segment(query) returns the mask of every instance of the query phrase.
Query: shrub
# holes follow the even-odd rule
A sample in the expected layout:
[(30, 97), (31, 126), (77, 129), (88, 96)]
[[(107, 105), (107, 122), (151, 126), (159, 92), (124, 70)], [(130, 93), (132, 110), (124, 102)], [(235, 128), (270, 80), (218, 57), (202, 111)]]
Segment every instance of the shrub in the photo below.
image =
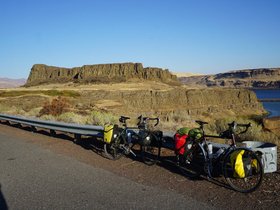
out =
[(40, 109), (39, 116), (46, 115), (50, 115), (57, 116), (62, 114), (63, 113), (67, 112), (70, 107), (70, 105), (68, 101), (66, 99), (59, 96), (59, 97), (54, 99), (50, 102), (46, 102), (41, 110)]
[(87, 122), (87, 124), (99, 125), (103, 125), (107, 123), (117, 123), (118, 117), (110, 113), (104, 112), (93, 111), (90, 116)]
[(41, 107), (36, 107), (38, 108), (34, 108), (28, 111), (28, 113), (27, 111), (25, 115), (28, 116), (34, 117), (38, 116), (41, 110)]
[(50, 121), (56, 121), (56, 118), (54, 116), (50, 115), (44, 115), (40, 117), (40, 119)]
[(68, 123), (69, 123), (86, 124), (87, 118), (88, 117), (84, 116), (71, 112), (67, 112), (63, 113), (57, 117), (58, 122), (59, 121), (62, 121)]

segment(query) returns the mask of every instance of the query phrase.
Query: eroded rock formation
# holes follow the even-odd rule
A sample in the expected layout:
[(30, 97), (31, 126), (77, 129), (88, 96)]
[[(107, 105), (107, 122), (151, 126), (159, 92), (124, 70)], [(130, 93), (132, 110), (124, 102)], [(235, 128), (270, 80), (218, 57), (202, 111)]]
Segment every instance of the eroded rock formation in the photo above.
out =
[(189, 77), (182, 77), (178, 79), (184, 84), (191, 85), (209, 87), (234, 87), (257, 88), (280, 88), (280, 68), (264, 68), (262, 69), (255, 69), (247, 70), (233, 71), (225, 73), (222, 73), (214, 75), (197, 76)]
[(166, 83), (177, 83), (177, 77), (169, 72), (168, 70), (164, 70), (160, 68), (143, 68), (143, 65), (140, 63), (120, 63), (118, 64), (109, 64), (89, 65), (85, 65), (81, 67), (69, 68), (65, 68), (43, 65), (45, 64), (35, 64), (32, 68), (26, 84), (26, 86), (40, 85), (45, 83), (78, 82), (120, 82), (127, 81), (131, 79), (147, 80), (160, 81)]
[[(209, 115), (217, 114), (220, 119), (228, 114), (237, 115), (246, 115), (263, 114), (265, 111), (259, 101), (258, 101), (254, 92), (246, 89), (193, 89), (189, 90), (182, 88), (176, 88), (166, 91), (151, 90), (149, 91), (142, 90), (136, 91), (93, 91), (83, 92), (82, 96), (84, 104), (90, 106), (96, 106), (103, 109), (119, 113), (131, 113), (152, 112), (156, 112), (161, 114), (168, 113), (174, 113), (179, 112), (194, 116), (199, 115)], [(222, 113), (226, 114), (223, 116)]]

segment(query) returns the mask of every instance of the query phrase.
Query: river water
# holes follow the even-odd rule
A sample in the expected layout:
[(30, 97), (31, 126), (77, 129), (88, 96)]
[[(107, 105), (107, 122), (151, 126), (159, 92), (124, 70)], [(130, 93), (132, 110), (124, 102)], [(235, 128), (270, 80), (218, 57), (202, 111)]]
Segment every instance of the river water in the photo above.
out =
[[(280, 89), (254, 89), (253, 91), (255, 92), (259, 100), (260, 99), (280, 99)], [(276, 116), (280, 116), (280, 101), (276, 101), (278, 102), (262, 102), (265, 109), (270, 112), (269, 116), (272, 117)]]

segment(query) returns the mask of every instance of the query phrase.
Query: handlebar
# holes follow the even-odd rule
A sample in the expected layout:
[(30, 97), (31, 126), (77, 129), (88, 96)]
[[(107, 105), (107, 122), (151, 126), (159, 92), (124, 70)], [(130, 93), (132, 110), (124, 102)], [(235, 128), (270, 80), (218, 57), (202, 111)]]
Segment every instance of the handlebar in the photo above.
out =
[(137, 124), (138, 126), (142, 126), (147, 124), (148, 122), (148, 121), (152, 120), (152, 121), (156, 120), (156, 123), (153, 125), (156, 126), (159, 124), (160, 119), (157, 117), (158, 118), (143, 117), (141, 114), (138, 118), (139, 122)]
[(202, 126), (208, 124), (208, 122), (201, 121), (199, 120), (194, 121), (201, 126), (199, 127), (204, 127)]
[(233, 135), (235, 135), (235, 131), (237, 128), (238, 127), (245, 127), (245, 130), (242, 131), (237, 135), (245, 133), (249, 130), (247, 129), (252, 126), (251, 123), (245, 124), (239, 124), (234, 121), (233, 122), (228, 124), (229, 127), (230, 128), (225, 131), (221, 133), (220, 132), (220, 137), (223, 138), (234, 138)]
[(245, 130), (242, 132), (240, 133), (244, 133), (247, 132), (248, 128), (252, 126), (251, 123), (245, 124), (239, 124), (234, 121), (233, 122), (228, 124), (230, 130), (232, 130), (234, 132), (235, 131), (237, 127), (245, 127)]

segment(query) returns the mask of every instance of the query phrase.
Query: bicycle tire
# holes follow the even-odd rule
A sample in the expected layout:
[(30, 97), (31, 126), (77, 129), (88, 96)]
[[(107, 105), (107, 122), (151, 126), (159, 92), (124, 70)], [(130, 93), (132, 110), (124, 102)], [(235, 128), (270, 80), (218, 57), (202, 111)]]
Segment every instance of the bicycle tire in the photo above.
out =
[[(262, 183), (264, 171), (263, 170), (263, 165), (260, 159), (256, 154), (256, 153), (248, 149), (242, 148), (237, 148), (229, 153), (225, 158), (225, 161), (223, 167), (223, 174), (226, 181), (233, 189), (239, 192), (244, 193), (249, 193), (256, 190), (261, 184)], [(252, 172), (244, 177), (245, 178), (239, 178), (235, 176), (234, 175), (234, 170), (230, 159), (231, 155), (234, 151), (238, 151), (239, 150), (245, 150), (244, 155), (246, 152), (246, 158), (248, 157), (249, 160), (251, 165), (253, 160), (256, 160), (254, 168), (252, 168)]]
[(188, 151), (186, 155), (180, 155), (176, 157), (178, 157), (178, 161), (177, 165), (181, 173), (185, 176), (192, 179), (198, 178), (203, 173), (203, 169), (205, 164), (205, 158), (203, 150), (198, 144), (194, 144), (192, 148)]
[(111, 160), (117, 160), (121, 158), (125, 153), (124, 149), (121, 148), (120, 145), (121, 144), (124, 142), (122, 138), (123, 137), (118, 137), (118, 138), (109, 144), (105, 143), (104, 144), (104, 152), (106, 157)]
[(142, 160), (145, 164), (150, 166), (156, 164), (158, 161), (160, 154), (161, 147), (157, 147), (149, 145), (144, 145), (146, 146), (141, 146), (141, 156)]

